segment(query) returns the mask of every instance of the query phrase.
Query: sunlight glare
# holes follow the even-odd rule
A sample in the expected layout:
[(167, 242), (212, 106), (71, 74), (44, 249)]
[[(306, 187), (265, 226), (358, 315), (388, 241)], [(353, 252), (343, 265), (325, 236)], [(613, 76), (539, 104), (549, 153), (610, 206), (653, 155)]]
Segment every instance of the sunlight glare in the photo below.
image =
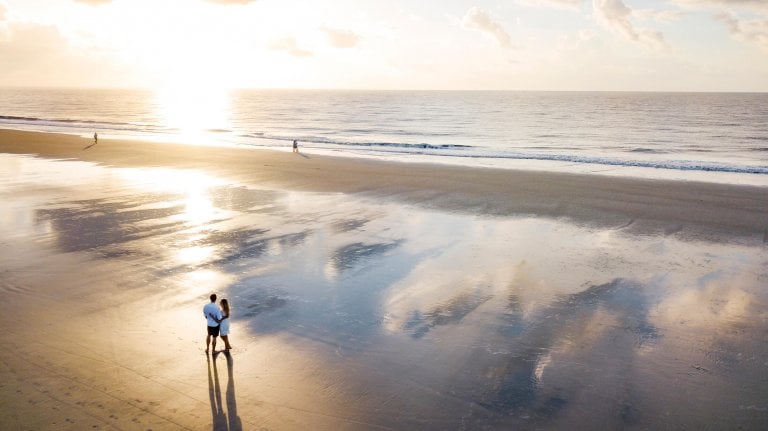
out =
[(201, 264), (205, 262), (214, 255), (215, 249), (214, 247), (206, 246), (193, 246), (180, 249), (176, 255), (178, 263), (189, 265), (194, 264)]
[(206, 295), (213, 291), (220, 291), (226, 288), (232, 282), (233, 278), (231, 275), (214, 270), (204, 269), (189, 272), (185, 272), (178, 281), (178, 285), (184, 290), (187, 296), (192, 297)]
[(188, 144), (209, 144), (216, 143), (216, 133), (231, 130), (230, 122), (231, 102), (230, 91), (223, 89), (204, 89), (192, 87), (171, 87), (156, 91), (155, 96), (156, 113), (163, 125), (168, 128), (181, 143)]
[(184, 221), (195, 226), (200, 226), (215, 219), (218, 212), (216, 208), (211, 201), (209, 194), (207, 190), (189, 190), (183, 202), (186, 210), (180, 216)]
[(186, 193), (190, 190), (196, 190), (214, 187), (220, 187), (229, 184), (225, 181), (198, 171), (189, 170), (158, 168), (126, 168), (118, 171), (121, 177), (156, 192), (177, 193), (177, 194)]
[(170, 203), (176, 205), (182, 205), (185, 209), (176, 217), (195, 227), (201, 227), (219, 217), (223, 217), (225, 211), (215, 206), (212, 200), (211, 189), (223, 186), (228, 183), (220, 179), (198, 172), (173, 169), (125, 169), (118, 172), (124, 177), (157, 192), (180, 195), (179, 200)]

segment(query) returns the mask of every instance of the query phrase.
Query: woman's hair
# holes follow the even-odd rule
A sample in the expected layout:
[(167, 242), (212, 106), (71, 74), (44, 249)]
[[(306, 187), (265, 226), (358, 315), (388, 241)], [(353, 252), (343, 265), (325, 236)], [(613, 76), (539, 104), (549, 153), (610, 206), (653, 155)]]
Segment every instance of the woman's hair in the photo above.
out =
[(226, 316), (227, 317), (229, 317), (230, 311), (230, 309), (229, 304), (227, 299), (222, 299), (220, 302), (222, 310)]

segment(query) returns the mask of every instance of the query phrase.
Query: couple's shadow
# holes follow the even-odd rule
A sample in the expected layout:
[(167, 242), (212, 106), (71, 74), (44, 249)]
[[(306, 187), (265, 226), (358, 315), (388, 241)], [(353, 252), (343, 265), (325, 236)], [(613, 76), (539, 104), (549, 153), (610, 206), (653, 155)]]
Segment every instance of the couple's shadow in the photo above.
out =
[[(211, 407), (213, 426), (214, 431), (242, 431), (242, 423), (237, 411), (237, 406), (235, 396), (235, 389), (233, 375), (233, 358), (229, 351), (225, 351), (220, 353), (213, 353), (212, 357), (207, 354), (208, 368), (208, 377), (209, 395)], [(226, 359), (228, 377), (226, 389), (226, 406), (222, 401), (222, 396), (217, 366), (217, 358), (223, 355)]]

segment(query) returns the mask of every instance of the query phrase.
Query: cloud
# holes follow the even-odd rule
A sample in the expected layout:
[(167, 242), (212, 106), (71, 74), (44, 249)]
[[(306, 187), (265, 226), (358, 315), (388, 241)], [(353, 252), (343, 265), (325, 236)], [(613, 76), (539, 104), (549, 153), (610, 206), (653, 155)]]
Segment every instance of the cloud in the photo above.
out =
[(0, 38), (0, 56), (3, 60), (3, 66), (0, 70), (0, 85), (9, 86), (81, 86), (85, 81), (91, 86), (113, 86), (132, 81), (122, 81), (129, 77), (132, 71), (124, 65), (119, 65), (99, 58), (99, 51), (84, 51), (71, 46), (67, 40), (56, 27), (27, 23), (12, 23), (8, 25), (4, 36)]
[(652, 20), (663, 23), (671, 23), (679, 20), (687, 13), (677, 10), (665, 10), (661, 11), (650, 9), (639, 9), (637, 10), (633, 10), (632, 15), (642, 20)]
[(270, 49), (278, 51), (283, 51), (295, 57), (309, 57), (313, 56), (313, 53), (300, 47), (294, 38), (290, 36), (284, 38), (273, 41), (269, 46)]
[(468, 10), (462, 19), (462, 25), (466, 28), (476, 30), (491, 36), (504, 48), (508, 49), (512, 48), (512, 40), (510, 36), (503, 27), (503, 26), (492, 18), (488, 12), (475, 6)]
[(206, 0), (209, 2), (218, 4), (229, 5), (245, 5), (257, 1), (255, 0)]
[(585, 0), (517, 0), (517, 4), (518, 3), (525, 6), (546, 7), (551, 7), (561, 9), (578, 9), (582, 7)]
[(726, 12), (721, 12), (715, 15), (715, 19), (724, 23), (728, 28), (730, 33), (736, 40), (747, 43), (753, 44), (768, 54), (768, 20), (740, 20), (734, 14)]
[[(673, 0), (674, 3), (682, 7), (693, 9), (715, 10), (714, 19), (724, 24), (733, 38), (740, 42), (754, 45), (768, 54), (768, 16), (768, 0)], [(736, 11), (747, 11), (747, 13), (756, 13), (765, 18), (747, 19), (742, 19)]]
[(66, 42), (55, 27), (30, 24), (17, 24), (10, 25), (6, 38), (0, 42), (0, 56), (4, 61), (4, 66), (0, 75), (0, 82), (9, 83), (17, 82), (23, 78), (23, 74), (28, 73), (32, 76), (39, 75), (42, 70), (46, 75), (52, 70), (56, 70), (55, 64), (60, 62), (60, 67), (67, 63), (61, 60), (67, 55), (69, 48)]
[(75, 0), (76, 2), (88, 4), (94, 6), (110, 3), (113, 0)]
[[(211, 3), (226, 5), (244, 5), (257, 1), (255, 0), (205, 0)], [(114, 0), (74, 0), (74, 1), (91, 5), (95, 6), (110, 3)]]
[(666, 46), (662, 33), (648, 29), (635, 27), (629, 18), (633, 15), (633, 10), (624, 4), (622, 0), (593, 0), (593, 13), (597, 22), (613, 33), (654, 49), (659, 49)]
[(679, 6), (696, 9), (715, 8), (722, 9), (746, 9), (764, 13), (768, 13), (768, 1), (764, 0), (673, 0), (671, 1)]
[(337, 48), (351, 48), (357, 46), (360, 40), (360, 36), (353, 32), (348, 30), (341, 30), (323, 26), (322, 29), (325, 33), (331, 45)]

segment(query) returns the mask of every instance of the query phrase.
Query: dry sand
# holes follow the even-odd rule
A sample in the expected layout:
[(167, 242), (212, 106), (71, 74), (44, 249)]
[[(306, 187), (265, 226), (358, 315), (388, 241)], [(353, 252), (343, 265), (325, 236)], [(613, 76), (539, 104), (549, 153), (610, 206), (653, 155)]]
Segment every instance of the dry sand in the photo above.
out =
[[(3, 173), (0, 290), (5, 298), (0, 375), (0, 422), (4, 429), (468, 429), (762, 428), (768, 426), (767, 366), (768, 188), (380, 162), (272, 151), (113, 140), (93, 140), (73, 136), (0, 130), (0, 150)], [(233, 354), (204, 355), (202, 306), (211, 290), (233, 299)]]

